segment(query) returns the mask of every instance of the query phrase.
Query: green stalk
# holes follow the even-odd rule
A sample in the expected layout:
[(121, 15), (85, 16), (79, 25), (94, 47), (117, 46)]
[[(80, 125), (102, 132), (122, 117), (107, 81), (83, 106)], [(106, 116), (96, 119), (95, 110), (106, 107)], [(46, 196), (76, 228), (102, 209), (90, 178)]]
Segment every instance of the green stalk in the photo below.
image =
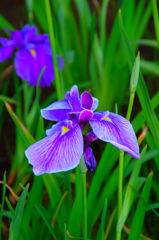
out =
[(151, 0), (152, 2), (152, 8), (153, 14), (154, 24), (156, 36), (157, 42), (159, 47), (159, 22), (158, 15), (157, 4), (156, 0)]
[(124, 155), (124, 151), (120, 150), (119, 161), (119, 174), (118, 189), (118, 220), (119, 218), (121, 213), (122, 207), (122, 197), (123, 183), (122, 185), (123, 177), (123, 165)]
[(86, 173), (81, 173), (82, 181), (82, 187), (83, 203), (83, 239), (86, 240), (87, 240), (87, 196), (86, 181)]
[(135, 92), (131, 92), (130, 95), (128, 108), (126, 118), (129, 122), (130, 118), (132, 110), (134, 100)]
[(33, 0), (25, 0), (26, 5), (28, 13), (28, 20), (30, 25), (33, 25)]
[[(120, 150), (119, 163), (119, 172), (118, 189), (118, 220), (119, 220), (122, 209), (122, 200), (123, 184), (123, 167), (124, 155), (124, 151)], [(128, 120), (130, 120), (130, 118), (132, 110), (134, 100), (135, 92), (131, 92), (130, 95), (128, 108), (126, 118)], [(121, 239), (121, 231), (119, 232), (117, 232), (117, 236), (116, 239), (119, 240)]]
[[(123, 167), (124, 155), (124, 151), (120, 150), (119, 161), (119, 173), (118, 188), (118, 220), (119, 220), (122, 209), (122, 199), (123, 183)], [(118, 233), (117, 231), (116, 240), (121, 240), (121, 231), (119, 231)]]
[(56, 54), (56, 43), (55, 38), (53, 25), (51, 11), (50, 7), (50, 3), (49, 0), (45, 0), (46, 13), (48, 22), (49, 32), (51, 45), (53, 60), (53, 66), (55, 74), (55, 81), (57, 93), (57, 96), (58, 100), (61, 100), (62, 98), (61, 88), (60, 79), (58, 71), (58, 66)]
[[(135, 61), (132, 72), (130, 82), (130, 95), (128, 108), (126, 118), (129, 122), (131, 114), (134, 100), (136, 89), (138, 81), (139, 72), (140, 62), (140, 54), (139, 51)], [(119, 163), (119, 173), (118, 190), (118, 220), (119, 220), (122, 209), (122, 201), (123, 183), (123, 167), (124, 155), (124, 151), (120, 150)], [(116, 234), (116, 238), (117, 240), (121, 240), (121, 231), (118, 231)]]
[(28, 99), (27, 101), (28, 97), (28, 83), (26, 82), (25, 81), (23, 85), (24, 87), (23, 91), (24, 103), (24, 122), (26, 126), (26, 124), (28, 113)]
[(83, 240), (87, 240), (87, 195), (86, 180), (86, 174), (87, 170), (84, 160), (83, 155), (80, 161), (80, 164), (79, 164), (81, 172), (82, 192), (83, 209)]

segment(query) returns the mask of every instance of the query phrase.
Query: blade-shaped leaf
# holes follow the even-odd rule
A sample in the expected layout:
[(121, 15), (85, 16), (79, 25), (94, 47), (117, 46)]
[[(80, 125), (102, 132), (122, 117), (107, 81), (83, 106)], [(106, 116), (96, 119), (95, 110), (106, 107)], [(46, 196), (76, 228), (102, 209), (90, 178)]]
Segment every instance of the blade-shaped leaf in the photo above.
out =
[(2, 239), (1, 236), (1, 226), (3, 213), (4, 203), (5, 198), (6, 186), (6, 173), (5, 171), (3, 178), (3, 183), (2, 198), (2, 205), (0, 213), (0, 240)]
[[(151, 104), (149, 94), (147, 90), (146, 85), (145, 83), (142, 75), (140, 71), (139, 78), (139, 83), (137, 87), (137, 93), (147, 121), (150, 129), (152, 133), (155, 140), (157, 146), (159, 147), (159, 130), (158, 132), (159, 126), (158, 120), (157, 118)], [(121, 10), (119, 10), (119, 21), (122, 38), (128, 53), (128, 57), (131, 65), (132, 66), (135, 60), (135, 57), (128, 40), (124, 29), (123, 24), (121, 12)]]
[(146, 145), (141, 154), (141, 158), (137, 161), (134, 169), (130, 179), (128, 185), (125, 195), (123, 206), (119, 220), (117, 226), (117, 231), (121, 231), (122, 228), (125, 222), (130, 210), (135, 194), (132, 190), (131, 185), (134, 186), (136, 185), (137, 181), (141, 166), (143, 158), (143, 157), (145, 154), (147, 147)]
[(46, 217), (45, 216), (45, 209), (44, 211), (42, 207), (43, 206), (39, 207), (39, 204), (35, 204), (35, 207), (41, 216), (48, 228), (51, 234), (54, 238), (56, 240), (57, 240), (57, 239), (54, 233), (52, 228), (51, 227), (51, 226), (48, 221)]
[(148, 201), (151, 187), (153, 175), (153, 172), (150, 172), (147, 179), (142, 191), (141, 196), (145, 201), (145, 202), (141, 199), (139, 201), (136, 212), (135, 211), (135, 216), (134, 216), (132, 225), (130, 234), (128, 240), (130, 240), (139, 239), (142, 228), (143, 223), (147, 206), (145, 203), (146, 202), (147, 203)]
[(23, 215), (24, 207), (26, 198), (28, 191), (29, 185), (27, 185), (21, 195), (16, 207), (12, 220), (10, 227), (9, 236), (9, 240), (18, 240), (20, 232), (21, 223)]
[(34, 143), (35, 141), (31, 134), (30, 134), (22, 123), (18, 118), (16, 114), (15, 114), (13, 110), (9, 104), (10, 103), (5, 102), (5, 105), (10, 115), (21, 134), (27, 146), (28, 146)]

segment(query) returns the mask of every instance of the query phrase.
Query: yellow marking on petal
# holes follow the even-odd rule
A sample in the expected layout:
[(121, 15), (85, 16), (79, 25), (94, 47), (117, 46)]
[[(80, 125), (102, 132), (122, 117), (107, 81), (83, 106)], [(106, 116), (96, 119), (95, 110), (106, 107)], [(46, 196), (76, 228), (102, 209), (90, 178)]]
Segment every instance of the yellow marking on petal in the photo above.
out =
[(36, 51), (33, 49), (31, 49), (30, 52), (33, 56), (34, 58), (36, 55)]
[(112, 123), (112, 121), (107, 117), (106, 117), (103, 119)]
[(64, 126), (62, 128), (62, 135), (63, 135), (70, 130), (70, 129)]

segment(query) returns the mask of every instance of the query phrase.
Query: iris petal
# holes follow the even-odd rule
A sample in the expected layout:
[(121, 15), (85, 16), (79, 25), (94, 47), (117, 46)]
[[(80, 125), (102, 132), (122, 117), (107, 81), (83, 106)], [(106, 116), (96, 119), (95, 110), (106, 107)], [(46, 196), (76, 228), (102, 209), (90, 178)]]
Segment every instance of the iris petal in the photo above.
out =
[(50, 135), (30, 146), (25, 152), (26, 156), (28, 159), (30, 164), (32, 164), (35, 175), (39, 175), (45, 173), (53, 173), (57, 172), (66, 171), (74, 168), (79, 164), (83, 151), (83, 139), (81, 130), (78, 124), (64, 134), (62, 136), (62, 131), (63, 123), (57, 125), (54, 129), (53, 135)]
[[(132, 156), (136, 158), (140, 158), (139, 149), (139, 148), (135, 134), (130, 122), (121, 116), (113, 113), (109, 113), (108, 117), (110, 121), (107, 121), (107, 119), (99, 120), (91, 120), (89, 121), (95, 135), (100, 139), (106, 142), (109, 142), (120, 149), (127, 152)], [(103, 113), (104, 117), (105, 113)]]
[(87, 109), (91, 109), (93, 104), (93, 99), (90, 93), (85, 91), (85, 92), (82, 93), (81, 98), (82, 103), (82, 107)]
[[(16, 51), (16, 56), (14, 64), (18, 75), (20, 77), (24, 80), (28, 81), (30, 86), (31, 85), (36, 86), (37, 84), (38, 78), (40, 73), (42, 69), (46, 66), (45, 70), (41, 78), (39, 86), (44, 88), (44, 86), (49, 87), (54, 79), (54, 73), (52, 60), (51, 49), (49, 49), (50, 45), (40, 43), (38, 44), (27, 44), (24, 48), (17, 52)], [(63, 60), (61, 57), (60, 60), (63, 67)], [(33, 49), (34, 50), (34, 54), (32, 54)]]
[(41, 114), (43, 117), (44, 118), (48, 120), (56, 121), (60, 121), (64, 120), (68, 118), (67, 115), (67, 113), (71, 111), (71, 108), (69, 103), (68, 100), (64, 99), (65, 100), (62, 100), (55, 102), (47, 107), (41, 110)]
[(97, 109), (99, 102), (100, 101), (96, 98), (92, 97), (93, 99), (93, 103), (91, 109), (93, 111)]
[(70, 93), (71, 97), (78, 98), (79, 96), (78, 88), (75, 84), (71, 89)]
[(86, 110), (81, 111), (79, 118), (79, 122), (87, 122), (92, 118), (93, 114), (94, 113), (90, 110), (84, 109)]
[(15, 47), (14, 45), (10, 45), (8, 46), (4, 46), (0, 47), (0, 62), (1, 62), (9, 58), (11, 58), (12, 53)]
[(16, 56), (14, 62), (15, 68), (18, 76), (24, 80), (28, 81), (29, 83), (29, 85), (36, 85), (38, 78), (38, 72), (39, 74), (38, 66), (36, 61), (30, 52), (26, 49), (21, 49), (20, 51), (16, 52)]

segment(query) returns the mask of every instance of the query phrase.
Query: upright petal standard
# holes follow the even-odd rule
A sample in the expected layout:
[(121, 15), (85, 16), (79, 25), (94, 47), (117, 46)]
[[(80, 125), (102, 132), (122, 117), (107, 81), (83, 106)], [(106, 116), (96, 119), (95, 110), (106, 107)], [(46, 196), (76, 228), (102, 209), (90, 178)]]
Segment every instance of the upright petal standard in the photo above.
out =
[[(50, 173), (64, 171), (75, 168), (79, 164), (82, 154), (84, 155), (84, 160), (87, 168), (92, 172), (96, 170), (96, 161), (91, 148), (92, 142), (98, 139), (109, 142), (120, 149), (125, 151), (135, 158), (140, 158), (139, 149), (134, 131), (130, 122), (121, 116), (108, 111), (104, 112), (94, 112), (98, 105), (98, 100), (92, 97), (91, 94), (85, 91), (80, 97), (79, 95), (77, 86), (73, 86), (71, 90), (66, 93), (66, 99), (58, 101), (41, 110), (42, 116), (46, 119), (60, 122), (52, 126), (52, 128), (46, 131), (47, 137), (29, 147), (25, 152), (30, 164), (32, 164), (34, 173), (38, 175), (45, 173)], [(86, 136), (82, 134), (83, 130), (89, 123), (91, 125), (92, 129)]]

